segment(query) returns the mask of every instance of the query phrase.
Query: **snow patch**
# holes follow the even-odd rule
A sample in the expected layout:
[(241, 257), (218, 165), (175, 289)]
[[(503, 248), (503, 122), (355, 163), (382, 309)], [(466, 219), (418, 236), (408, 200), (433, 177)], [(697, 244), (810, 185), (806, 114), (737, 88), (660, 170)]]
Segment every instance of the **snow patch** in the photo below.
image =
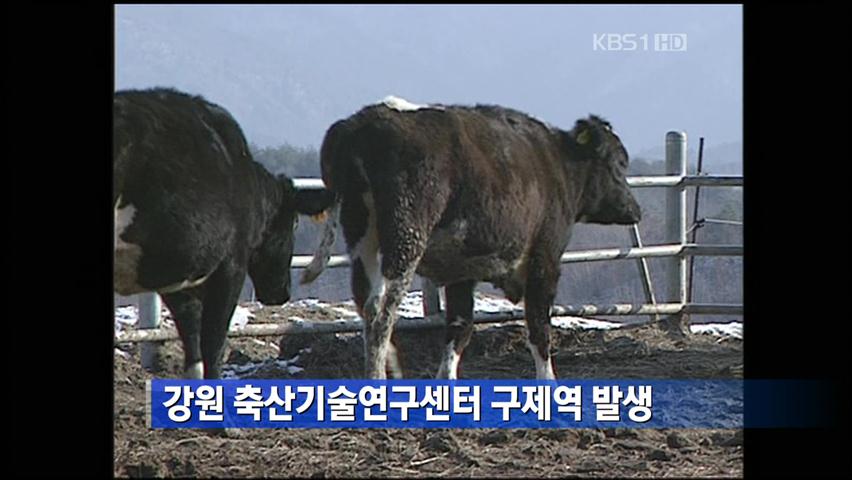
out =
[(612, 322), (588, 318), (561, 316), (551, 318), (551, 325), (555, 327), (564, 329), (599, 330), (607, 330), (621, 328), (621, 324)]
[(321, 301), (315, 298), (305, 298), (307, 299), (302, 299), (288, 303), (287, 306), (292, 307), (297, 307), (310, 309), (315, 308), (325, 308), (330, 306), (330, 304)]
[(517, 305), (504, 298), (485, 295), (475, 291), (474, 300), (474, 310), (478, 312), (484, 313), (523, 312), (523, 307), (521, 303)]
[(343, 320), (346, 318), (353, 318), (353, 317), (357, 318), (358, 316), (357, 312), (354, 309), (354, 307), (350, 308), (342, 307), (333, 307), (331, 310), (345, 318), (340, 318), (337, 320)]
[(305, 368), (294, 364), (299, 361), (299, 356), (310, 349), (303, 349), (297, 355), (290, 359), (271, 359), (258, 362), (250, 362), (243, 364), (223, 364), (221, 379), (238, 379), (247, 377), (259, 371), (271, 369), (279, 371), (285, 371), (290, 375), (294, 375), (303, 372)]
[[(341, 322), (358, 318), (354, 302), (350, 300), (333, 304), (327, 303), (315, 298), (307, 298), (288, 303), (287, 307), (301, 308), (308, 311), (322, 310), (326, 313), (332, 313), (337, 317), (334, 321)], [(474, 297), (474, 310), (479, 313), (523, 313), (523, 303), (515, 304), (502, 297), (475, 292)], [(586, 330), (591, 329), (608, 330), (620, 328), (623, 324), (610, 321), (569, 316), (553, 316), (550, 324), (557, 328)], [(693, 333), (743, 339), (742, 322), (726, 323), (693, 324), (689, 326)], [(409, 291), (401, 301), (397, 311), (399, 318), (421, 318), (423, 314), (422, 291)], [(115, 308), (114, 320), (116, 334), (138, 323), (138, 308), (132, 305)], [(231, 330), (237, 330), (246, 326), (256, 316), (252, 312), (264, 307), (258, 303), (255, 302), (237, 306), (231, 321)], [(169, 326), (174, 323), (168, 311), (165, 307), (162, 313), (162, 326)], [(293, 315), (288, 317), (289, 321), (309, 324), (310, 320), (302, 317)], [(498, 326), (514, 324), (519, 322), (503, 322), (492, 325)], [(441, 298), (441, 309), (446, 310), (445, 300)], [(282, 315), (273, 312), (272, 317), (277, 318)]]
[(723, 337), (732, 337), (738, 339), (743, 339), (743, 324), (740, 322), (721, 323), (693, 324), (689, 326), (692, 333), (701, 334), (706, 334)]
[(136, 325), (138, 321), (138, 315), (137, 306), (124, 306), (115, 308), (114, 318), (115, 328), (115, 332), (118, 333), (130, 326)]
[(279, 344), (258, 339), (259, 338), (253, 338), (249, 337), (250, 340), (257, 345), (271, 348), (277, 352), (280, 352), (280, 348)]
[(411, 318), (422, 318), (424, 313), (423, 308), (422, 291), (412, 291), (407, 293), (405, 297), (401, 301), (397, 311), (398, 317)]
[(239, 330), (245, 327), (255, 316), (248, 308), (238, 305), (237, 305), (234, 312), (232, 316), (229, 330), (232, 331)]
[[(127, 328), (137, 326), (139, 317), (137, 305), (128, 305), (114, 308), (114, 322), (116, 334), (123, 331)], [(230, 330), (237, 330), (245, 327), (255, 316), (252, 312), (257, 310), (254, 305), (249, 304), (246, 308), (238, 304), (231, 319)], [(168, 327), (173, 326), (173, 319), (168, 309), (165, 306), (161, 311), (161, 327)]]
[(252, 301), (250, 302), (246, 302), (242, 305), (247, 308), (249, 311), (254, 312), (262, 310), (265, 306), (261, 303), (256, 301)]

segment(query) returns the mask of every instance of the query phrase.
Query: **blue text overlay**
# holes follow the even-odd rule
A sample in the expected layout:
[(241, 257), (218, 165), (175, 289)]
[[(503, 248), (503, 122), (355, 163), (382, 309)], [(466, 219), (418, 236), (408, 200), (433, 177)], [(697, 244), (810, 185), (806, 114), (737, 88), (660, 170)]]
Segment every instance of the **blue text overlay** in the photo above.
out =
[(743, 426), (743, 382), (735, 380), (677, 381), (625, 380), (608, 381), (584, 380), (535, 381), (531, 380), (259, 380), (179, 380), (153, 379), (149, 386), (150, 427), (155, 428), (603, 428), (739, 428)]

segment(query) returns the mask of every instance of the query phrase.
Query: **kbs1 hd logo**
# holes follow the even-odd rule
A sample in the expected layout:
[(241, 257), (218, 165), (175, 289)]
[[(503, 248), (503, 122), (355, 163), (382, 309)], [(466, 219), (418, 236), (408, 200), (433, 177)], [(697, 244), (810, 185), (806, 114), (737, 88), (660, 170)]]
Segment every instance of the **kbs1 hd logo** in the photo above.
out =
[(623, 33), (595, 33), (593, 36), (593, 51), (639, 52), (643, 51), (666, 52), (683, 52), (687, 51), (687, 34), (683, 33), (656, 33), (651, 35), (647, 34)]

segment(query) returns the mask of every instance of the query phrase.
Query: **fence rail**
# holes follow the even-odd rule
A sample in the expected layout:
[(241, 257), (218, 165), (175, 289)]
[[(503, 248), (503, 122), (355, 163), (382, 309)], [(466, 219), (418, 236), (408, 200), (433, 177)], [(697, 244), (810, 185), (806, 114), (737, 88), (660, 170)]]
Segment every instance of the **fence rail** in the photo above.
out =
[(626, 178), (629, 186), (634, 188), (657, 187), (679, 187), (702, 186), (713, 186), (717, 187), (726, 186), (730, 187), (743, 186), (743, 180), (742, 176), (734, 175), (713, 175), (706, 174), (702, 175), (675, 175), (653, 176), (634, 176)]
[[(668, 189), (666, 197), (666, 245), (642, 246), (634, 224), (634, 247), (565, 251), (561, 258), (562, 263), (569, 263), (667, 257), (666, 273), (668, 286), (663, 303), (657, 303), (647, 270), (647, 264), (641, 263), (647, 304), (631, 304), (554, 306), (552, 316), (608, 316), (629, 315), (666, 316), (668, 329), (686, 330), (686, 317), (691, 314), (719, 314), (740, 315), (744, 312), (742, 304), (696, 304), (688, 301), (686, 259), (693, 256), (742, 256), (744, 251), (742, 245), (700, 245), (687, 242), (687, 232), (697, 226), (698, 219), (694, 219), (694, 225), (687, 228), (686, 187), (743, 187), (743, 177), (735, 175), (687, 175), (687, 141), (685, 132), (672, 131), (666, 134), (666, 175), (627, 177), (629, 187), (642, 188), (664, 187)], [(327, 322), (289, 322), (285, 324), (252, 324), (228, 333), (230, 337), (253, 336), (272, 336), (292, 334), (360, 332), (363, 324), (359, 318)], [(117, 333), (115, 343), (142, 342), (157, 342), (178, 339), (177, 332), (159, 329), (159, 314), (148, 302), (145, 309), (140, 308), (140, 316), (157, 318), (140, 318), (140, 330)], [(440, 314), (437, 288), (430, 281), (424, 281), (423, 297), (425, 318), (400, 318), (396, 326), (401, 329), (439, 327), (444, 324)], [(474, 323), (489, 323), (518, 320), (524, 317), (521, 309), (510, 312), (475, 314)], [(323, 180), (316, 178), (296, 178), (293, 185), (300, 189), (323, 189)], [(329, 258), (328, 268), (346, 267), (350, 263), (347, 255), (334, 255)], [(305, 268), (313, 257), (308, 255), (294, 255), (292, 261), (292, 268)], [(742, 224), (737, 222), (712, 219), (700, 219), (709, 223)]]
[[(744, 247), (737, 245), (725, 245), (671, 244), (640, 247), (622, 247), (598, 249), (565, 251), (561, 257), (561, 263), (576, 263), (611, 260), (661, 257), (694, 256), (742, 256)], [(329, 259), (328, 268), (335, 268), (350, 266), (350, 258), (346, 255), (332, 255)], [(312, 259), (312, 255), (293, 255), (292, 260), (292, 268), (305, 268)]]
[[(694, 186), (743, 186), (743, 181), (742, 176), (732, 175), (713, 175), (706, 174), (702, 175), (665, 175), (643, 176), (632, 176), (627, 178), (627, 182), (630, 187), (639, 188)], [(324, 184), (321, 178), (293, 178), (295, 188), (304, 189), (319, 189), (324, 188)]]

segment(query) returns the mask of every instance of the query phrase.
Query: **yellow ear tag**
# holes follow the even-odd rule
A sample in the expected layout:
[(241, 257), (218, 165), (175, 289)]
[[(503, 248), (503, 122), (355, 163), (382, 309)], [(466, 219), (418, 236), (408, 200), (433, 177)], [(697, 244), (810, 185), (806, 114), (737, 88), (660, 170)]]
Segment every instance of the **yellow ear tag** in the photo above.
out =
[(325, 222), (328, 218), (329, 214), (327, 210), (325, 210), (317, 214), (310, 217), (315, 223), (321, 223)]
[(589, 142), (590, 140), (590, 134), (589, 130), (585, 130), (578, 134), (576, 138), (577, 143), (583, 145)]

